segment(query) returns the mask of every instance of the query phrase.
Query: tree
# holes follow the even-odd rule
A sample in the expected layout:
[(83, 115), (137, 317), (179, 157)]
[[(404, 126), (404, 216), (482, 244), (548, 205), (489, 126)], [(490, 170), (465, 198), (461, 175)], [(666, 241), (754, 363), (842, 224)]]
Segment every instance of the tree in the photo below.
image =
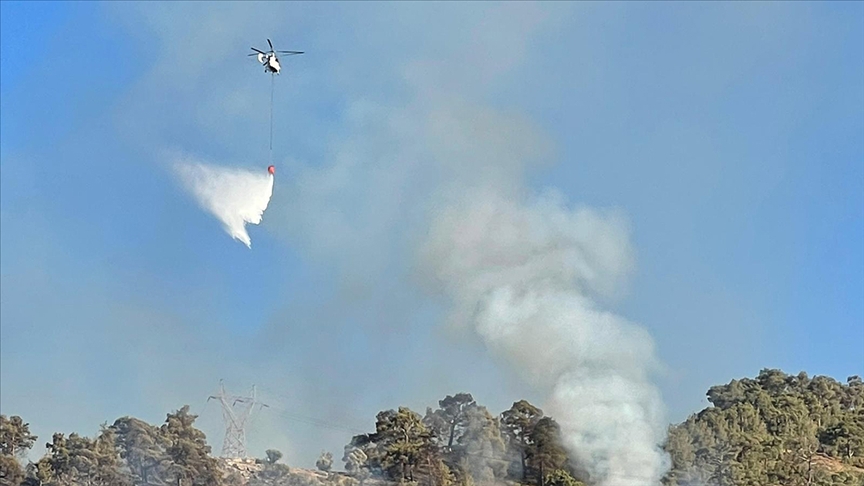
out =
[(808, 377), (806, 373), (788, 375), (779, 370), (762, 370), (755, 379), (745, 378), (709, 388), (708, 395), (711, 406), (690, 417), (684, 422), (671, 428), (665, 446), (672, 460), (672, 469), (663, 480), (666, 485), (712, 484), (717, 485), (765, 485), (782, 484), (792, 486), (839, 484), (864, 484), (864, 461), (861, 457), (864, 444), (864, 402), (864, 387), (858, 377), (849, 377), (846, 386), (826, 376)]
[(23, 422), (20, 416), (13, 416), (9, 418), (4, 415), (0, 415), (0, 486), (13, 485), (17, 486), (24, 478), (24, 471), (17, 459), (33, 446), (37, 437), (31, 434), (29, 430), (29, 424)]
[(67, 437), (61, 433), (54, 433), (51, 443), (46, 444), (48, 452), (31, 471), (30, 480), (48, 486), (75, 486), (79, 485), (96, 486), (118, 486), (127, 485), (131, 483), (121, 469), (121, 461), (115, 443), (113, 431), (103, 425), (102, 432), (94, 440), (72, 433)]
[(0, 454), (0, 486), (18, 486), (25, 479), (24, 471), (17, 459), (13, 455)]
[[(383, 464), (383, 457), (384, 453), (383, 448), (379, 447), (379, 434), (377, 432), (369, 434), (362, 434), (354, 436), (345, 448), (345, 453), (342, 460), (346, 462), (346, 470), (350, 470), (352, 457), (348, 454), (354, 452), (353, 458), (360, 457), (355, 451), (362, 451), (362, 469), (370, 476), (382, 476), (386, 473)], [(382, 412), (378, 414), (379, 420), (381, 415), (386, 412)], [(394, 412), (392, 410), (385, 413)]]
[(711, 483), (720, 486), (735, 486), (735, 459), (740, 451), (733, 446), (726, 444), (722, 444), (716, 449), (712, 451), (707, 458), (707, 460), (711, 467), (710, 475), (708, 478)]
[(368, 456), (367, 455), (362, 448), (351, 445), (345, 447), (343, 459), (346, 471), (349, 475), (358, 481), (361, 486), (362, 486), (365, 480), (371, 475), (367, 465)]
[(209, 456), (211, 448), (206, 442), (206, 435), (192, 425), (198, 417), (189, 413), (189, 406), (185, 405), (178, 411), (168, 414), (165, 423), (161, 426), (160, 431), (166, 447), (165, 451), (170, 461), (169, 468), (177, 486), (197, 485), (218, 486), (221, 482), (221, 474), (216, 460)]
[(316, 462), (316, 467), (321, 471), (329, 473), (332, 467), (333, 459), (332, 453), (323, 451)]
[(478, 406), (470, 393), (459, 393), (454, 396), (447, 396), (443, 399), (439, 401), (439, 409), (431, 413), (427, 408), (427, 419), (423, 419), (425, 424), (430, 425), (437, 436), (446, 440), (446, 452), (452, 449), (454, 443), (462, 433), (467, 422), (467, 413), (472, 409)]
[(542, 410), (532, 405), (524, 399), (514, 403), (510, 409), (502, 413), (501, 420), (502, 433), (508, 438), (508, 445), (512, 451), (520, 457), (521, 472), (522, 480), (526, 480), (528, 471), (526, 462), (529, 447), (531, 444), (531, 433), (534, 427), (543, 415)]
[(432, 432), (427, 428), (419, 414), (405, 407), (379, 412), (376, 417), (376, 429), (374, 433), (354, 436), (346, 447), (343, 459), (350, 474), (361, 475), (364, 469), (371, 473), (382, 475), (386, 473), (391, 479), (413, 481), (418, 472), (418, 466), (426, 467), (418, 474), (422, 476), (432, 474), (432, 467), (437, 468), (435, 461), (440, 460), (439, 453), (434, 441)]
[(476, 406), (468, 409), (465, 413), (465, 422), (464, 429), (458, 439), (453, 452), (456, 458), (454, 464), (458, 465), (457, 473), (463, 476), (468, 475), (474, 483), (490, 484), (506, 477), (508, 463), (504, 454), (506, 448), (499, 421), (489, 413), (484, 406)]
[(544, 486), (545, 475), (550, 471), (562, 468), (567, 460), (567, 455), (561, 443), (561, 435), (560, 426), (550, 417), (544, 417), (539, 419), (529, 434), (528, 464), (535, 473), (538, 486)]
[(419, 479), (420, 486), (449, 486), (452, 482), (452, 472), (438, 454), (425, 454), (420, 465), (423, 472)]
[(429, 448), (432, 437), (419, 415), (406, 407), (399, 407), (398, 411), (391, 410), (379, 413), (376, 428), (379, 449), (383, 451), (382, 458), (382, 466), (390, 472), (391, 477), (403, 480), (413, 481), (415, 468)]
[(128, 417), (122, 417), (115, 421), (111, 428), (115, 436), (120, 455), (129, 469), (134, 483), (147, 485), (153, 482), (162, 482), (163, 477), (166, 477), (168, 464), (170, 460), (164, 448), (164, 439), (159, 428), (153, 426), (139, 419)]
[(37, 437), (31, 434), (29, 430), (29, 424), (24, 422), (20, 416), (13, 416), (9, 418), (5, 415), (0, 415), (0, 454), (10, 456), (18, 456), (33, 446)]
[[(435, 410), (428, 408), (423, 422), (430, 431), (443, 461), (449, 471), (446, 476), (455, 475), (456, 479), (463, 483), (490, 483), (506, 475), (507, 462), (504, 457), (505, 445), (501, 435), (499, 422), (483, 407), (477, 404), (470, 393), (459, 393), (452, 396), (448, 396), (438, 402), (439, 408)], [(438, 472), (444, 470), (439, 467)]]
[(265, 451), (266, 458), (264, 460), (264, 464), (274, 464), (278, 462), (284, 455), (280, 451), (273, 449), (269, 449)]
[(95, 454), (96, 467), (93, 484), (103, 484), (113, 486), (118, 486), (131, 484), (131, 479), (123, 472), (123, 464), (119, 452), (114, 431), (105, 424), (103, 424), (99, 435), (93, 442), (93, 450)]

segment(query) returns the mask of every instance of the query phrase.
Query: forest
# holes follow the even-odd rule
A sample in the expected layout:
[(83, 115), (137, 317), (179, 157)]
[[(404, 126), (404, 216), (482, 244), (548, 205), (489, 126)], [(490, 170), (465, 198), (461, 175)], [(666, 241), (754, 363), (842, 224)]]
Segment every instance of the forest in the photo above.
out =
[[(46, 444), (46, 454), (35, 462), (25, 460), (38, 439), (21, 416), (0, 415), (0, 486), (168, 486), (378, 486), (396, 483), (415, 486), (473, 486), (498, 484), (536, 486), (590, 486), (596, 483), (562, 446), (560, 427), (555, 419), (525, 400), (516, 401), (510, 408), (495, 416), (466, 392), (445, 397), (422, 414), (404, 407), (378, 412), (374, 431), (349, 438), (343, 451), (341, 469), (335, 466), (332, 452), (322, 453), (314, 471), (284, 465), (279, 450), (267, 450), (260, 459), (228, 460), (215, 457), (203, 433), (194, 426), (195, 418), (186, 405), (168, 414), (163, 424), (154, 425), (132, 417), (123, 417), (103, 426), (95, 438), (56, 432)], [(826, 376), (790, 375), (766, 368), (755, 378), (745, 378), (709, 388), (706, 395), (711, 405), (670, 428), (664, 447), (672, 464), (662, 483), (667, 486), (779, 486), (864, 485), (864, 383), (859, 376), (849, 377), (844, 384)]]

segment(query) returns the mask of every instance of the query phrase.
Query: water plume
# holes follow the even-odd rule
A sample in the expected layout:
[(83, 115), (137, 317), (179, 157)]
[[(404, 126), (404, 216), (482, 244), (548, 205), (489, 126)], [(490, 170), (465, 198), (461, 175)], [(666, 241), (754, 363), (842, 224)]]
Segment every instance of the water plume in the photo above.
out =
[(274, 181), (273, 171), (252, 171), (243, 169), (209, 165), (188, 157), (179, 157), (174, 164), (175, 171), (185, 187), (195, 198), (201, 208), (215, 216), (222, 223), (225, 230), (231, 237), (244, 243), (247, 247), (251, 248), (251, 240), (245, 228), (245, 224), (259, 224), (272, 196)]

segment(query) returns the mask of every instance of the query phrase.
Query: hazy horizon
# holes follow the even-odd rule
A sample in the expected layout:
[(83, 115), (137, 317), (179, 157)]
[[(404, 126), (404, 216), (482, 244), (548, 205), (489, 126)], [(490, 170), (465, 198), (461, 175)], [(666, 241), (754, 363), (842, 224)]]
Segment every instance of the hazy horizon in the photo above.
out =
[[(772, 368), (833, 376), (864, 375), (864, 79), (864, 3), (443, 3), (2, 3), (0, 103), (0, 410), (23, 417), (39, 437), (36, 457), (53, 432), (95, 433), (100, 423), (128, 415), (159, 424), (167, 413), (188, 403), (217, 455), (222, 441), (222, 413), (208, 399), (223, 378), (231, 394), (246, 393), (254, 382), (267, 404), (247, 432), (250, 455), (279, 448), (289, 464), (311, 468), (322, 448), (333, 452), (336, 466), (354, 429), (373, 431), (376, 412), (406, 405), (421, 413), (445, 396), (467, 391), (495, 414), (524, 398), (561, 417), (574, 397), (561, 387), (614, 394), (610, 387), (591, 388), (610, 374), (640, 393), (621, 395), (645, 411), (641, 437), (651, 443), (657, 424), (679, 422), (704, 406), (707, 387)], [(229, 237), (183, 188), (165, 154), (180, 151), (206, 163), (265, 173), (268, 163), (270, 78), (247, 52), (271, 38), (277, 48), (307, 51), (282, 60), (283, 73), (275, 79), (272, 198), (260, 224), (247, 226), (252, 250)], [(557, 350), (567, 361), (536, 359), (549, 342), (566, 342)], [(316, 427), (309, 418), (346, 428)], [(580, 316), (575, 327), (559, 316)]]

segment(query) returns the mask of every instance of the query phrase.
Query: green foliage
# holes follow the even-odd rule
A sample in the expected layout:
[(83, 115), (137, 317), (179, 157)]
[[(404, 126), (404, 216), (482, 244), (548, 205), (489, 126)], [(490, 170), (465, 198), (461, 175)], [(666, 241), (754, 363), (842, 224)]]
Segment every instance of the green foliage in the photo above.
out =
[[(548, 473), (562, 469), (573, 482), (566, 453), (562, 445), (560, 427), (551, 417), (543, 417), (543, 411), (524, 400), (516, 402), (498, 418), (492, 415), (468, 393), (461, 393), (440, 399), (437, 410), (428, 409), (424, 418), (406, 408), (378, 413), (375, 433), (355, 436), (345, 449), (344, 461), (349, 475), (363, 479), (358, 474), (365, 474), (428, 486), (445, 486), (454, 483), (464, 486), (500, 484), (506, 481), (521, 481), (529, 479), (542, 486)], [(554, 478), (563, 480), (560, 474)], [(509, 468), (515, 462), (516, 468)]]
[(346, 448), (343, 459), (346, 463), (346, 470), (359, 480), (363, 481), (366, 471), (371, 475), (405, 481), (413, 482), (419, 466), (425, 466), (424, 474), (429, 474), (435, 460), (440, 459), (434, 433), (426, 426), (420, 415), (406, 407), (401, 407), (397, 410), (389, 410), (378, 413), (376, 420), (376, 433), (354, 436)]
[(24, 469), (17, 459), (33, 446), (37, 437), (31, 434), (29, 430), (29, 424), (23, 422), (20, 416), (13, 416), (9, 418), (4, 415), (0, 415), (0, 486), (17, 486), (24, 478)]
[(537, 480), (538, 486), (544, 486), (545, 477), (548, 471), (560, 470), (567, 463), (567, 455), (562, 445), (560, 427), (551, 417), (544, 417), (538, 420), (529, 434), (529, 446), (527, 456), (527, 463)]
[(72, 433), (67, 436), (57, 432), (46, 446), (48, 450), (45, 456), (28, 468), (26, 478), (23, 484), (45, 486), (127, 486), (153, 486), (160, 485), (191, 486), (196, 485), (221, 486), (222, 476), (217, 460), (210, 456), (211, 451), (202, 432), (194, 427), (195, 415), (190, 415), (188, 405), (168, 415), (164, 424), (159, 428), (135, 418), (125, 417), (116, 420), (110, 427), (104, 426), (96, 438), (92, 439)]
[(390, 477), (403, 481), (414, 481), (414, 473), (418, 464), (425, 459), (424, 455), (431, 450), (432, 436), (424, 424), (420, 415), (405, 407), (399, 407), (398, 411), (391, 410), (379, 413), (376, 428), (382, 467), (389, 472)]
[(523, 481), (527, 480), (530, 472), (527, 460), (532, 442), (531, 435), (536, 425), (543, 416), (543, 411), (523, 399), (514, 403), (510, 409), (501, 414), (501, 429), (507, 440), (508, 449), (519, 458), (519, 473)]
[(436, 437), (446, 442), (446, 447), (450, 449), (463, 433), (468, 420), (467, 414), (473, 409), (478, 406), (470, 393), (459, 393), (453, 396), (448, 396), (438, 402), (440, 408), (434, 412), (427, 408), (427, 414), (424, 422), (432, 431)]
[(811, 379), (804, 372), (794, 376), (775, 370), (764, 370), (754, 379), (733, 380), (728, 384), (711, 387), (707, 394), (712, 406), (690, 417), (682, 424), (671, 427), (665, 446), (671, 457), (673, 466), (663, 483), (669, 485), (711, 484), (716, 486), (735, 485), (795, 485), (864, 484), (864, 387), (859, 377), (850, 377), (844, 385), (828, 377), (818, 376)]
[[(584, 486), (580, 465), (571, 461), (562, 445), (561, 429), (554, 419), (523, 399), (497, 417), (493, 416), (467, 392), (440, 399), (437, 410), (427, 409), (425, 418), (405, 407), (378, 413), (374, 433), (355, 435), (344, 449), (345, 473), (332, 472), (333, 454), (323, 452), (316, 465), (326, 475), (277, 463), (283, 456), (278, 450), (266, 450), (266, 459), (223, 467), (212, 455), (204, 434), (193, 425), (197, 417), (186, 406), (168, 415), (161, 427), (130, 417), (122, 417), (91, 439), (75, 434), (54, 434), (44, 457), (22, 469), (18, 459), (36, 440), (20, 417), (0, 416), (0, 486), (242, 486), (361, 486), (371, 478), (396, 480), (406, 486), (483, 486), (495, 484), (533, 483), (539, 486)], [(778, 370), (764, 370), (754, 379), (746, 378), (710, 388), (706, 394), (712, 405), (669, 429), (665, 445), (673, 465), (663, 482), (666, 486), (864, 486), (864, 382), (855, 375), (842, 384), (828, 377), (785, 374)]]
[(29, 424), (23, 422), (20, 416), (13, 416), (8, 418), (4, 415), (0, 415), (0, 454), (7, 456), (17, 456), (33, 446), (37, 437), (31, 434), (29, 430)]
[(125, 462), (130, 472), (131, 478), (134, 483), (147, 485), (154, 481), (159, 482), (164, 475), (169, 460), (164, 450), (164, 439), (160, 433), (160, 429), (138, 419), (130, 417), (123, 417), (115, 421), (111, 428), (114, 432), (117, 446), (120, 452), (120, 456)]
[(16, 458), (12, 455), (0, 454), (0, 486), (18, 486), (24, 479), (24, 470)]
[(102, 432), (94, 440), (71, 432), (68, 437), (60, 433), (54, 433), (51, 443), (46, 444), (48, 452), (31, 471), (28, 480), (44, 486), (75, 486), (81, 484), (96, 486), (119, 486), (131, 484), (130, 478), (123, 474), (121, 460), (117, 449), (113, 430), (103, 426)]
[(544, 482), (545, 486), (584, 486), (584, 483), (577, 481), (566, 469), (556, 469), (545, 475)]
[(425, 457), (425, 462), (420, 465), (422, 474), (419, 475), (418, 484), (421, 486), (450, 486), (453, 481), (453, 475), (450, 469), (441, 458), (428, 453)]
[(187, 405), (175, 412), (167, 415), (165, 422), (160, 429), (169, 461), (168, 469), (176, 485), (195, 485), (220, 486), (222, 477), (216, 459), (210, 457), (211, 448), (206, 442), (206, 435), (192, 425), (198, 417), (189, 413), (189, 406)]

